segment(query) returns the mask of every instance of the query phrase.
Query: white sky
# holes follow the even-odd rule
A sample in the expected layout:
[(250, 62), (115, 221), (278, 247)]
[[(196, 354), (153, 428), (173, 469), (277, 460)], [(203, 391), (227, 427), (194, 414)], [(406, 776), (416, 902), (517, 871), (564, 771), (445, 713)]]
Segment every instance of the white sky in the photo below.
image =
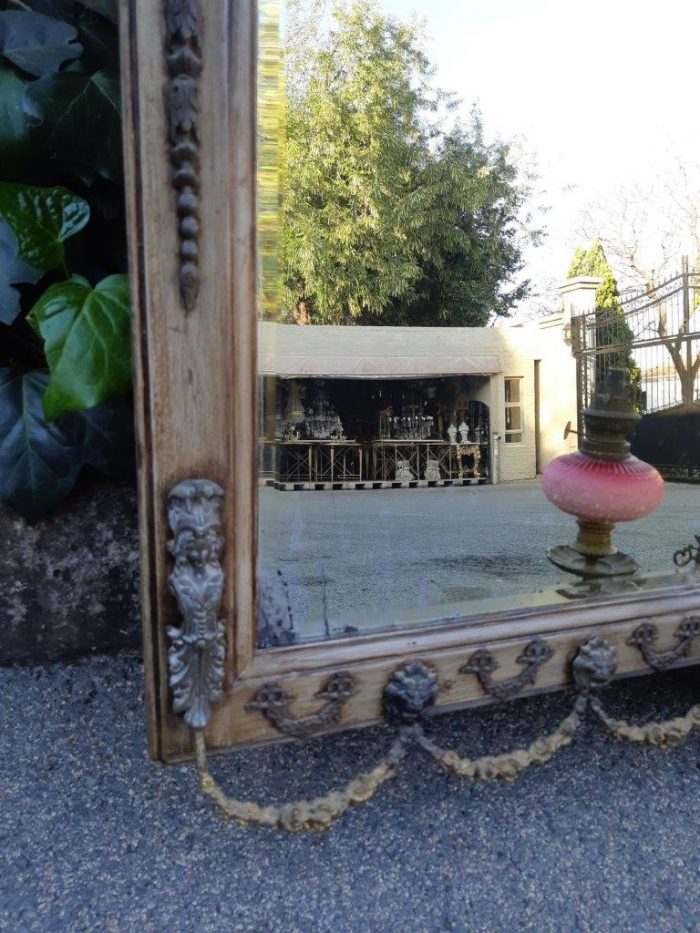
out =
[(575, 232), (585, 203), (601, 199), (624, 183), (649, 181), (675, 155), (700, 159), (700, 4), (695, 0), (557, 0), (381, 0), (382, 8), (403, 18), (425, 17), (429, 37), (428, 57), (438, 66), (437, 84), (463, 98), (466, 115), (473, 101), (482, 111), (487, 137), (520, 138), (526, 152), (536, 157), (543, 195), (540, 200), (551, 208), (544, 219), (549, 236), (528, 262), (528, 273), (541, 288), (547, 280), (562, 280), (574, 246), (580, 241)]

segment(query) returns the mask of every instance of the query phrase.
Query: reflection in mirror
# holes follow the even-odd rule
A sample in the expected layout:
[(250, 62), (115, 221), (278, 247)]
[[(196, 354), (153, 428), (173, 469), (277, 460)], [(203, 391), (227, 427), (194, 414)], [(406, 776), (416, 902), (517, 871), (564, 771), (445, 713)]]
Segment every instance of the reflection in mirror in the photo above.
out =
[[(673, 553), (694, 539), (700, 466), (699, 353), (700, 281), (683, 255), (700, 239), (700, 222), (690, 209), (700, 172), (680, 140), (673, 159), (643, 139), (632, 101), (626, 113), (582, 115), (567, 103), (581, 101), (612, 94), (616, 81), (570, 66), (572, 12), (537, 2), (525, 10), (510, 0), (460, 7), (432, 0), (292, 0), (284, 6), (261, 2), (258, 79), (259, 403), (259, 646), (264, 647), (380, 631), (567, 599), (578, 580), (621, 573), (635, 585), (653, 570), (673, 571)], [(658, 46), (658, 24), (642, 26), (627, 0), (605, 17), (622, 30), (635, 21), (639, 44)], [(625, 33), (581, 29), (580, 44), (609, 42), (611, 62)], [(599, 140), (614, 126), (617, 150), (601, 159)], [(646, 473), (630, 458), (630, 452), (658, 468)], [(679, 99), (676, 79), (667, 99)]]

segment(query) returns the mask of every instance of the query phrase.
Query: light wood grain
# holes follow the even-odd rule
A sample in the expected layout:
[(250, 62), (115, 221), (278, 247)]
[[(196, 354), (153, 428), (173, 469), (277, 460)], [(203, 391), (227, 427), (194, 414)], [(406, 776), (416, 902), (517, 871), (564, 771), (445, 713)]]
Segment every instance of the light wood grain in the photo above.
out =
[[(168, 711), (166, 627), (173, 620), (174, 604), (167, 592), (165, 497), (181, 478), (208, 477), (228, 490), (226, 524), (229, 535), (235, 523), (235, 506), (231, 483), (234, 413), (234, 352), (232, 255), (233, 181), (228, 156), (231, 150), (229, 74), (231, 6), (218, 0), (201, 5), (201, 42), (203, 65), (199, 95), (199, 134), (202, 157), (201, 182), (200, 288), (195, 308), (187, 315), (179, 295), (175, 200), (171, 186), (165, 109), (164, 8), (162, 0), (132, 0), (122, 5), (122, 56), (126, 107), (124, 125), (133, 308), (133, 332), (143, 554), (144, 639), (147, 647), (150, 748), (153, 754), (162, 755), (162, 730), (187, 738), (187, 731)], [(236, 578), (234, 546), (229, 545), (224, 556), (227, 588), (223, 612), (231, 622), (229, 640), (233, 641), (233, 595)]]

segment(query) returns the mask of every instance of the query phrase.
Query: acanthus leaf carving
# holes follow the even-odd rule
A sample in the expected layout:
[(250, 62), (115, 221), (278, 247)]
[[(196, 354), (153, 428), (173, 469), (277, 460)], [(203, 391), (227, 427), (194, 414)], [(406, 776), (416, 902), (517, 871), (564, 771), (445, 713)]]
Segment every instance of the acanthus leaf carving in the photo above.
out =
[(224, 582), (224, 576), (219, 558), (223, 545), (220, 514), (224, 491), (210, 480), (197, 479), (180, 482), (169, 494), (167, 508), (169, 525), (174, 535), (167, 548), (175, 560), (169, 582), (181, 615), (181, 625), (168, 627), (167, 633), (170, 643), (168, 655), (169, 667), (169, 681), (173, 694), (173, 712), (184, 715), (184, 721), (194, 729), (204, 729), (210, 717), (212, 706), (221, 701), (223, 694), (225, 647), (224, 623), (220, 616)]

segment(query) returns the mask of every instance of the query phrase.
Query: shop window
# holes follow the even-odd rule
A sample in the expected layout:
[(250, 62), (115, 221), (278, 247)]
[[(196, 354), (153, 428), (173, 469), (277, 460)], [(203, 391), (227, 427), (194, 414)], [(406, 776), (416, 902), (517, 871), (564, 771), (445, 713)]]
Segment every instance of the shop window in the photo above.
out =
[(505, 443), (521, 443), (523, 439), (522, 385), (522, 377), (507, 377), (505, 381), (505, 429), (504, 433)]

